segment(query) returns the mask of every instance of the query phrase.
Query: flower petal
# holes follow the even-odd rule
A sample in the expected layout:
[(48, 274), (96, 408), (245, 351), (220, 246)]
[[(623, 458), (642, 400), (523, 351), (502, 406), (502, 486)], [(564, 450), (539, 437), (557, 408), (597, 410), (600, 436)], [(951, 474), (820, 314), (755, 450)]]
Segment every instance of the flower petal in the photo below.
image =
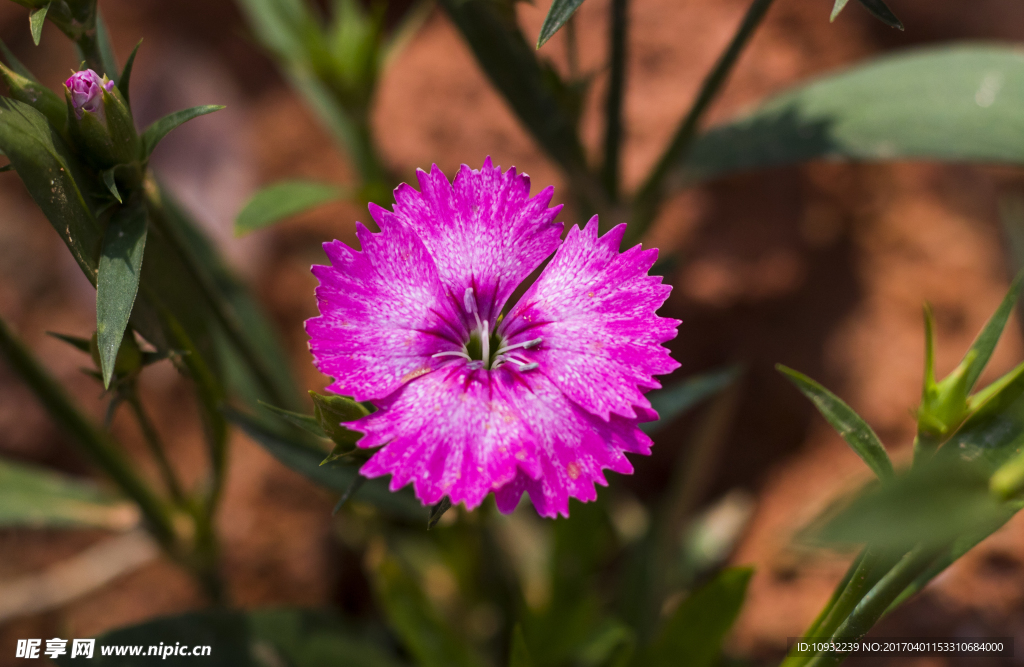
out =
[(439, 279), (436, 267), (426, 249), (413, 232), (398, 225), (385, 226), (381, 233), (373, 234), (359, 223), (356, 230), (363, 252), (356, 252), (339, 241), (323, 244), (332, 266), (313, 266), (312, 271), (320, 281), (316, 294), (321, 315), (305, 323), (316, 368), (335, 379), (328, 389), (361, 401), (382, 398), (392, 393), (406, 382), (430, 371), (445, 360), (431, 356), (440, 351), (463, 349), (461, 342), (467, 334)]
[(393, 220), (414, 231), (423, 241), (436, 263), (442, 282), (459, 302), (469, 287), (475, 290), (480, 315), (493, 323), (514, 289), (558, 247), (563, 225), (554, 221), (562, 205), (548, 208), (553, 192), (550, 186), (531, 199), (529, 177), (512, 169), (502, 173), (488, 158), (479, 171), (463, 165), (452, 184), (435, 164), (429, 174), (418, 169), (419, 192), (405, 183), (395, 190), (396, 202), (393, 213), (371, 204), (371, 214), (382, 227)]
[(651, 408), (643, 392), (661, 385), (653, 376), (670, 373), (679, 366), (662, 343), (675, 337), (679, 321), (655, 315), (672, 288), (661, 283), (661, 277), (646, 274), (657, 257), (657, 249), (641, 250), (639, 245), (620, 254), (618, 250), (626, 226), (621, 224), (599, 238), (596, 215), (583, 230), (574, 226), (548, 266), (512, 310), (499, 329), (510, 345), (541, 337), (541, 344), (519, 355), (539, 367), (533, 372), (545, 374), (571, 401), (607, 421), (613, 413), (633, 420), (639, 416), (635, 407)]
[(346, 426), (366, 433), (360, 447), (382, 447), (360, 471), (368, 477), (392, 474), (391, 489), (396, 490), (412, 482), (418, 498), (426, 504), (436, 503), (447, 494), (453, 503), (464, 502), (469, 510), (479, 505), (489, 492), (502, 490), (498, 497), (503, 509), (518, 502), (523, 490), (528, 492), (539, 513), (545, 516), (568, 515), (569, 497), (585, 501), (596, 499), (595, 483), (606, 485), (603, 469), (629, 474), (633, 469), (623, 452), (649, 454), (651, 440), (637, 428), (637, 421), (614, 417), (606, 423), (570, 402), (545, 376), (504, 366), (488, 372), (461, 361), (449, 361), (444, 367), (403, 387), (393, 396), (378, 403), (379, 411)]

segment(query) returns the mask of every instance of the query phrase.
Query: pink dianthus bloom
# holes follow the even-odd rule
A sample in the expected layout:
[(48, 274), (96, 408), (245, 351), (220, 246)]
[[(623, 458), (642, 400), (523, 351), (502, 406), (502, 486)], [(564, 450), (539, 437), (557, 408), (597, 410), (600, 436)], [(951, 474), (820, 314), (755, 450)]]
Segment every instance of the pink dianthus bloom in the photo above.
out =
[[(672, 372), (678, 365), (661, 344), (675, 336), (678, 321), (655, 315), (672, 288), (647, 273), (658, 253), (636, 247), (619, 253), (624, 224), (599, 237), (596, 215), (583, 229), (574, 226), (562, 242), (563, 225), (554, 221), (562, 206), (549, 208), (553, 187), (530, 199), (529, 177), (492, 166), (489, 157), (479, 171), (463, 165), (452, 184), (437, 167), (417, 173), (420, 191), (404, 184), (396, 190), (394, 211), (369, 205), (380, 234), (357, 225), (361, 253), (336, 240), (323, 246), (332, 266), (313, 266), (320, 316), (305, 323), (316, 368), (335, 379), (328, 390), (374, 404), (378, 411), (344, 426), (365, 433), (358, 446), (379, 449), (360, 471), (369, 478), (392, 474), (390, 489), (397, 490), (411, 482), (420, 501), (431, 505), (445, 497), (474, 509), (493, 491), (500, 511), (511, 512), (525, 491), (541, 516), (568, 515), (570, 497), (585, 501), (596, 499), (595, 483), (607, 486), (603, 469), (628, 474), (633, 470), (624, 453), (650, 454), (651, 441), (637, 425), (658, 418), (643, 393), (661, 385), (653, 376)], [(501, 315), (513, 291), (554, 252), (554, 257), (518, 302)]]

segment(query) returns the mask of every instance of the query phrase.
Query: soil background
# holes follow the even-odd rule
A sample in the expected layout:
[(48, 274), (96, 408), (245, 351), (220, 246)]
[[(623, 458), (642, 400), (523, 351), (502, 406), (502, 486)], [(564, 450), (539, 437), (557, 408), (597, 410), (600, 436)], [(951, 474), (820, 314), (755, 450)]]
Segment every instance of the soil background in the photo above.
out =
[[(646, 242), (682, 253), (666, 313), (685, 321), (671, 347), (682, 366), (676, 378), (740, 362), (744, 369), (738, 404), (722, 446), (705, 476), (704, 502), (737, 488), (752, 494), (756, 509), (732, 561), (757, 566), (749, 598), (728, 647), (733, 655), (770, 660), (811, 621), (845, 568), (850, 556), (791, 549), (791, 536), (838, 493), (866, 480), (865, 468), (798, 393), (772, 369), (777, 362), (798, 368), (832, 389), (868, 420), (900, 461), (908, 457), (923, 365), (922, 302), (931, 302), (938, 321), (937, 372), (952, 370), (1007, 288), (1010, 273), (997, 212), (1001, 196), (1024, 189), (1018, 169), (917, 164), (852, 165), (816, 164), (725, 178), (672, 199)], [(354, 224), (368, 215), (353, 205), (335, 204), (239, 240), (232, 237), (231, 220), (255, 188), (278, 179), (301, 176), (345, 184), (352, 174), (343, 156), (252, 41), (235, 6), (224, 0), (100, 0), (121, 60), (144, 37), (133, 76), (132, 101), (141, 126), (170, 111), (198, 104), (221, 103), (228, 108), (175, 130), (154, 154), (153, 166), (204, 225), (264, 302), (290, 351), (300, 387), (320, 389), (327, 381), (311, 367), (301, 322), (316, 313), (310, 264), (323, 262), (319, 243), (335, 238), (354, 242)], [(386, 161), (406, 178), (435, 162), (451, 176), (462, 162), (478, 167), (485, 157), (530, 173), (536, 190), (561, 179), (486, 80), (444, 14), (437, 9), (383, 76), (373, 120)], [(331, 498), (236, 433), (221, 523), (231, 598), (241, 606), (349, 604), (361, 583), (344, 574), (353, 567), (333, 536)], [(892, 0), (907, 31), (890, 30), (853, 3), (830, 25), (828, 1), (777, 0), (708, 118), (719, 122), (792, 83), (886, 52), (949, 40), (1024, 40), (1024, 4), (1013, 0)], [(103, 404), (97, 385), (78, 370), (88, 360), (44, 333), (49, 330), (87, 336), (95, 328), (94, 293), (15, 175), (0, 175), (0, 312), (90, 413), (101, 419)], [(624, 172), (627, 186), (635, 186), (653, 162), (746, 8), (742, 0), (635, 0), (631, 8)], [(1024, 517), (1017, 517), (880, 625), (877, 635), (1024, 636)], [(16, 638), (86, 635), (203, 604), (191, 581), (171, 564), (157, 559), (57, 609), (0, 624), (0, 666), (12, 664)], [(90, 468), (12, 374), (0, 365), (0, 455), (87, 475)], [(195, 407), (174, 371), (163, 364), (143, 374), (143, 390), (181, 470), (199, 473), (203, 454)], [(44, 570), (107, 537), (99, 532), (0, 531), (0, 585)], [(54, 89), (75, 63), (72, 47), (47, 23), (40, 48), (31, 44), (24, 8), (0, 3), (0, 38)], [(598, 151), (607, 0), (588, 0), (578, 14), (582, 67), (597, 76), (582, 130), (593, 155)], [(684, 448), (693, 417), (670, 429), (633, 477), (612, 480), (645, 501), (664, 485), (673, 460)], [(1013, 324), (1004, 336), (983, 382), (1005, 372), (1024, 355), (1019, 327)], [(527, 35), (536, 36), (549, 3), (517, 4)], [(130, 446), (142, 449), (133, 422), (121, 415), (114, 427)], [(561, 34), (541, 52), (564, 67)], [(913, 665), (960, 664), (930, 657)]]

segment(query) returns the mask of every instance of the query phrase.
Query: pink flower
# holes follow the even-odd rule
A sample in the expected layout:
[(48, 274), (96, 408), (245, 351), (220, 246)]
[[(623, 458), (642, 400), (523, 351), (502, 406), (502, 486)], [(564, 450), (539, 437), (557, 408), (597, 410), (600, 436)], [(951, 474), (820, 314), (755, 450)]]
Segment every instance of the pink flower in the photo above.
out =
[[(316, 368), (336, 379), (327, 389), (375, 404), (377, 411), (345, 426), (365, 433), (358, 446), (379, 449), (360, 471), (369, 478), (392, 474), (390, 488), (395, 491), (411, 482), (420, 501), (433, 505), (445, 496), (473, 510), (493, 491), (500, 511), (511, 512), (525, 491), (541, 516), (568, 515), (569, 499), (595, 500), (595, 483), (606, 485), (603, 469), (629, 475), (633, 468), (624, 453), (650, 454), (651, 441), (637, 425), (658, 418), (643, 393), (661, 386), (653, 376), (672, 372), (678, 365), (661, 344), (675, 336), (678, 322), (654, 314), (672, 289), (647, 273), (658, 253), (638, 246), (619, 253), (624, 224), (599, 237), (596, 215), (583, 230), (575, 226), (561, 242), (562, 224), (554, 221), (562, 206), (549, 208), (553, 187), (529, 199), (529, 177), (492, 166), (489, 157), (479, 172), (463, 165), (452, 184), (435, 165), (429, 174), (418, 170), (419, 192), (405, 184), (396, 189), (393, 212), (371, 204), (370, 212), (382, 231), (375, 234), (358, 224), (361, 253), (337, 241), (323, 245), (332, 266), (314, 266), (320, 315), (305, 322)], [(501, 315), (512, 293), (554, 252), (552, 260), (514, 306)]]
[(103, 109), (102, 98), (104, 89), (109, 92), (114, 87), (114, 82), (100, 77), (94, 70), (87, 69), (75, 73), (65, 81), (65, 85), (70, 94), (72, 105), (77, 118), (81, 119), (83, 111), (87, 111), (95, 113), (102, 113)]

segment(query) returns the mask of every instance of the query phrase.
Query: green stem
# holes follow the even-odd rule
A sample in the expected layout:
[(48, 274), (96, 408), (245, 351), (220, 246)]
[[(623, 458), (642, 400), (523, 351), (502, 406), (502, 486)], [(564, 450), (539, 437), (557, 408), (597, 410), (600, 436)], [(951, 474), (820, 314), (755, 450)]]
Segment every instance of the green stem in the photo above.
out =
[(0, 353), (5, 357), (12, 368), (33, 391), (56, 422), (67, 432), (74, 437), (90, 457), (117, 485), (128, 496), (136, 502), (147, 522), (149, 530), (163, 547), (173, 553), (176, 537), (169, 509), (140, 477), (136, 475), (129, 461), (111, 440), (99, 430), (75, 408), (60, 386), (12, 333), (4, 321), (0, 318)]
[(667, 177), (677, 168), (690, 146), (705, 112), (721, 90), (740, 54), (749, 42), (756, 29), (774, 0), (754, 0), (729, 44), (705, 79), (694, 102), (677, 129), (669, 145), (635, 197), (631, 227), (626, 238), (634, 241), (639, 238), (654, 218), (663, 199)]
[(280, 405), (291, 405), (290, 399), (279, 392), (273, 374), (266, 366), (260, 354), (251, 344), (241, 323), (232, 308), (217, 288), (209, 274), (198, 265), (193, 255), (189, 251), (178, 229), (170, 223), (163, 210), (158, 186), (151, 179), (145, 189), (151, 222), (162, 232), (169, 244), (198, 285), (200, 292), (229, 339), (246, 363), (270, 398)]
[[(861, 600), (832, 636), (832, 641), (843, 642), (861, 638), (881, 618), (899, 596), (935, 560), (936, 552), (932, 549), (917, 547), (902, 558)], [(817, 655), (808, 663), (808, 667), (821, 667), (840, 664), (848, 654), (847, 652), (830, 652)]]
[(157, 464), (167, 488), (174, 501), (180, 505), (184, 502), (185, 497), (180, 484), (167, 456), (161, 439), (151, 420), (146, 413), (134, 385), (127, 390), (126, 399), (133, 412), (142, 431), (146, 442)]
[[(868, 591), (880, 580), (893, 564), (891, 559), (880, 557), (878, 553), (865, 549), (851, 566), (843, 580), (835, 590), (831, 599), (805, 634), (805, 638), (826, 638), (831, 636), (860, 602)], [(792, 652), (783, 663), (783, 667), (798, 667), (811, 661), (814, 656), (799, 655)]]
[(619, 196), (620, 156), (623, 123), (622, 112), (625, 84), (626, 58), (627, 16), (628, 0), (612, 0), (610, 8), (609, 44), (610, 74), (605, 106), (606, 128), (604, 143), (604, 159), (601, 175), (602, 184), (611, 201), (615, 202)]

